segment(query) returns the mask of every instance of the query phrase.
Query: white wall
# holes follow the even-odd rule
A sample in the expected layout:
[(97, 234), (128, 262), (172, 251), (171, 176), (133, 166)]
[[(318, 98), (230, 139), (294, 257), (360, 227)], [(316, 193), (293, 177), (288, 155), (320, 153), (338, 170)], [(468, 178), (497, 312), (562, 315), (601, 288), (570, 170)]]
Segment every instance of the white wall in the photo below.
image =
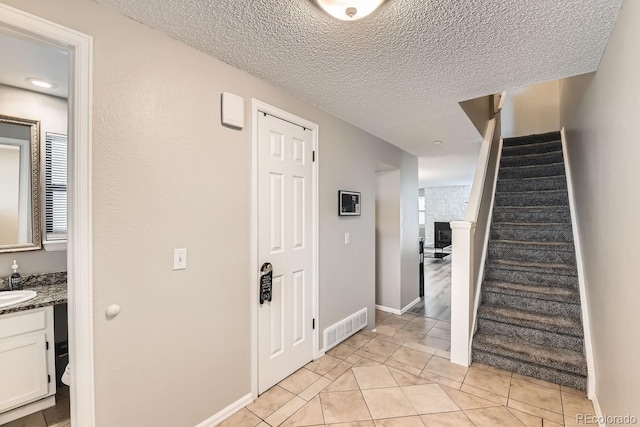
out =
[(555, 80), (509, 91), (506, 96), (502, 113), (502, 137), (508, 137), (521, 136), (555, 131), (559, 131), (559, 81)]
[(434, 222), (449, 222), (455, 220), (464, 220), (471, 190), (471, 185), (460, 186), (440, 187), (425, 188), (426, 208), (425, 239), (425, 246), (430, 245), (434, 245)]
[(640, 418), (640, 394), (637, 387), (640, 382), (640, 339), (636, 329), (640, 321), (640, 285), (638, 262), (640, 255), (640, 227), (637, 222), (640, 203), (638, 195), (640, 147), (640, 59), (637, 42), (640, 38), (640, 1), (626, 1), (623, 5), (616, 25), (596, 73), (565, 79), (561, 85), (561, 124), (566, 127), (567, 147), (575, 191), (577, 223), (580, 233), (585, 270), (585, 282), (591, 321), (596, 377), (596, 394), (603, 413), (609, 415), (621, 415), (630, 414)]
[[(375, 278), (375, 168), (379, 160), (399, 169), (418, 167), (402, 161), (403, 151), (252, 76), (88, 0), (4, 0), (8, 3), (94, 37), (93, 80), (93, 255), (95, 332), (96, 410), (98, 426), (195, 425), (250, 392), (250, 323), (249, 292), (257, 291), (255, 283), (250, 283), (250, 228), (251, 124), (240, 132), (220, 125), (220, 95), (225, 90), (245, 98), (247, 118), (252, 97), (319, 124), (319, 184), (320, 330), (367, 306), (372, 327), (374, 318)], [(338, 217), (338, 192), (341, 188), (362, 192), (361, 217)], [(189, 248), (188, 270), (172, 271), (172, 252), (175, 247)], [(103, 315), (106, 306), (117, 302), (123, 309), (117, 318), (108, 322)], [(343, 244), (346, 231), (351, 233), (351, 245)]]
[[(45, 132), (67, 134), (67, 101), (61, 98), (0, 84), (0, 115), (6, 115), (26, 119), (40, 121), (41, 153), (44, 151)], [(30, 274), (61, 271), (66, 271), (66, 251), (50, 252), (40, 250), (34, 251), (7, 253), (0, 254), (0, 277), (10, 276), (12, 260), (16, 259), (19, 266), (21, 275)], [(44, 198), (40, 201), (43, 207)]]
[(401, 184), (401, 308), (405, 308), (419, 296), (419, 242), (418, 219), (418, 175), (417, 171), (418, 163), (418, 158), (407, 153), (402, 153)]
[(377, 182), (375, 203), (376, 207), (376, 261), (375, 265), (376, 273), (376, 304), (385, 307), (397, 310), (401, 310), (401, 213), (400, 170), (387, 170), (376, 173)]

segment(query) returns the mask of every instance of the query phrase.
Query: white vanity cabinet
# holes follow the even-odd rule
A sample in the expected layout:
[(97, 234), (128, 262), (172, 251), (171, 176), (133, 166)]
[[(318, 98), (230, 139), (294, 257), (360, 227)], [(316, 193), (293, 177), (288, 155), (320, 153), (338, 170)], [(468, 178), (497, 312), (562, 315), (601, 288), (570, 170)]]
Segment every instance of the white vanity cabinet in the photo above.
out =
[(29, 414), (55, 405), (56, 380), (55, 375), (53, 306), (34, 309), (0, 315), (0, 425)]

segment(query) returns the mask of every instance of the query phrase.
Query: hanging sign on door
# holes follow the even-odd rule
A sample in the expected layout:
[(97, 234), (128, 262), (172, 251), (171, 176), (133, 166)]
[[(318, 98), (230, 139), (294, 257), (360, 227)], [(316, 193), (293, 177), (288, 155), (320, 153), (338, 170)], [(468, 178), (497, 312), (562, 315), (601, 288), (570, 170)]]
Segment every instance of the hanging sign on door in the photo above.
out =
[(260, 304), (262, 304), (266, 301), (272, 302), (272, 276), (273, 268), (270, 263), (264, 263), (261, 268), (260, 273)]

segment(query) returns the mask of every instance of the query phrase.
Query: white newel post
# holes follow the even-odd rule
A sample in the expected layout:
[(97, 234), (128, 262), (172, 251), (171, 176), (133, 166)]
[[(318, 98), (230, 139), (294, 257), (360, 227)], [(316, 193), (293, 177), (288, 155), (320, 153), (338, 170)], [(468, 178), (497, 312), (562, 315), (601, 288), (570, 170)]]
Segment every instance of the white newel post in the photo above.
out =
[(476, 223), (472, 221), (451, 221), (450, 225), (452, 230), (452, 246), (451, 311), (451, 362), (464, 366), (470, 366), (470, 341), (472, 314), (474, 307), (474, 267), (474, 236)]

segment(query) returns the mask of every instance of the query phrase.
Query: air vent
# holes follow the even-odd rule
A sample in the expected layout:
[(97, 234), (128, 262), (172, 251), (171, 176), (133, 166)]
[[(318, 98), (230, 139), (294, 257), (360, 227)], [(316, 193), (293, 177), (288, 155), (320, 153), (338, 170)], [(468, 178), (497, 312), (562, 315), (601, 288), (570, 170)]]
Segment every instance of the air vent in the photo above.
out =
[(324, 330), (324, 339), (325, 351), (327, 351), (346, 339), (358, 331), (367, 326), (367, 309), (365, 308), (356, 313), (329, 327)]

